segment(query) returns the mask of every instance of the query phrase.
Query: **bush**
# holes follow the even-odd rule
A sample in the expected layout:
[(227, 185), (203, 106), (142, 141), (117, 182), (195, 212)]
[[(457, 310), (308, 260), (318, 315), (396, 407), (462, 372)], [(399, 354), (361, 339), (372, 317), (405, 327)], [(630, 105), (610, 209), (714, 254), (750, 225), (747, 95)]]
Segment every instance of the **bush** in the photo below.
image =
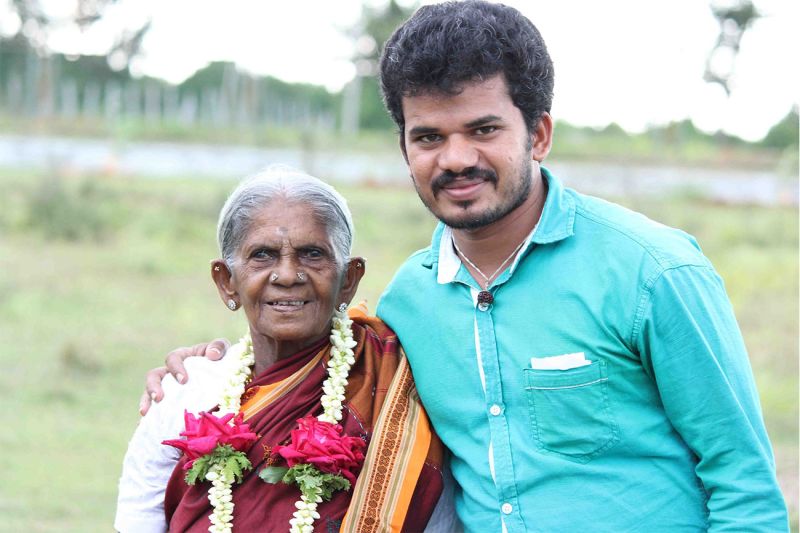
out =
[(55, 172), (45, 176), (29, 193), (27, 199), (27, 207), (26, 226), (42, 231), (45, 238), (72, 241), (101, 241), (111, 236), (114, 226), (107, 192), (102, 191), (91, 178), (86, 178), (73, 187)]

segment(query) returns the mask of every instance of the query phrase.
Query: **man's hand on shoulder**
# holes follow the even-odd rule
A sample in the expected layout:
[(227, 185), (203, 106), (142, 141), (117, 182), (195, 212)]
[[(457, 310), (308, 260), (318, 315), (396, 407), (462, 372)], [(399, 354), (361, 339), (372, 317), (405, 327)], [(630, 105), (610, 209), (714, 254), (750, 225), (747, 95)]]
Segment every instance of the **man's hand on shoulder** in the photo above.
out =
[(139, 410), (142, 417), (147, 413), (153, 401), (160, 402), (164, 395), (161, 383), (162, 379), (169, 373), (181, 384), (187, 383), (189, 377), (183, 363), (187, 357), (203, 356), (211, 360), (218, 360), (223, 357), (230, 345), (229, 340), (220, 338), (207, 343), (201, 343), (188, 347), (180, 347), (168, 353), (165, 359), (166, 366), (154, 368), (147, 372), (145, 378), (145, 391), (140, 399)]

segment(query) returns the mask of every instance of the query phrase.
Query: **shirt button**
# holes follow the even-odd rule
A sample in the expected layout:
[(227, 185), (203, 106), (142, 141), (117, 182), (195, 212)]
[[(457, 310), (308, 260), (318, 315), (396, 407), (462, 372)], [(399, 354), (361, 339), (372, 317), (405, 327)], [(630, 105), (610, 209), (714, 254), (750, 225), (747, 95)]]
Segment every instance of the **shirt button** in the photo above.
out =
[(477, 306), (480, 311), (487, 311), (489, 308), (489, 304), (482, 302)]
[(501, 511), (505, 514), (507, 515), (511, 513), (513, 509), (511, 504), (509, 503), (504, 503), (501, 507)]
[(501, 414), (501, 408), (499, 405), (495, 404), (490, 407), (490, 412), (493, 416), (497, 416)]

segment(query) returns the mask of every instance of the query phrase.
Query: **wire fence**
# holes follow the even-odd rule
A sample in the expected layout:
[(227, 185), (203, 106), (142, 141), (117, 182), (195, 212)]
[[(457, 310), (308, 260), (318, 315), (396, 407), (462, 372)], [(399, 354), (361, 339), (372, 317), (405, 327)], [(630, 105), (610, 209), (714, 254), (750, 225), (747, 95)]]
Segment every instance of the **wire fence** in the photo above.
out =
[(61, 56), (41, 57), (33, 52), (12, 58), (0, 48), (0, 115), (22, 118), (58, 118), (67, 120), (85, 118), (110, 122), (128, 119), (151, 125), (169, 123), (190, 126), (196, 125), (244, 127), (285, 126), (331, 130), (337, 127), (336, 106), (332, 103), (316, 104), (302, 94), (286, 94), (286, 90), (276, 90), (267, 80), (242, 73), (232, 64), (224, 64), (220, 79), (173, 86), (161, 80), (146, 78), (137, 79), (121, 73), (103, 69), (77, 58), (73, 60)]

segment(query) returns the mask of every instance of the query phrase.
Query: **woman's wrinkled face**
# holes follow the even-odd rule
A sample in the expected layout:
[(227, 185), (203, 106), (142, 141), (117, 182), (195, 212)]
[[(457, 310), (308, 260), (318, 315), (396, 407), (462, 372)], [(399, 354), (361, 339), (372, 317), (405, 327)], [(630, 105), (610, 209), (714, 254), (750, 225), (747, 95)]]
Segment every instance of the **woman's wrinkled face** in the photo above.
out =
[(252, 220), (246, 235), (237, 251), (230, 282), (232, 288), (238, 295), (238, 301), (247, 316), (253, 338), (260, 334), (268, 342), (277, 342), (283, 355), (291, 354), (329, 334), (331, 317), (335, 308), (344, 300), (348, 301), (352, 294), (341, 295), (344, 273), (337, 268), (333, 245), (326, 229), (307, 205), (279, 200), (271, 202), (261, 209)]

